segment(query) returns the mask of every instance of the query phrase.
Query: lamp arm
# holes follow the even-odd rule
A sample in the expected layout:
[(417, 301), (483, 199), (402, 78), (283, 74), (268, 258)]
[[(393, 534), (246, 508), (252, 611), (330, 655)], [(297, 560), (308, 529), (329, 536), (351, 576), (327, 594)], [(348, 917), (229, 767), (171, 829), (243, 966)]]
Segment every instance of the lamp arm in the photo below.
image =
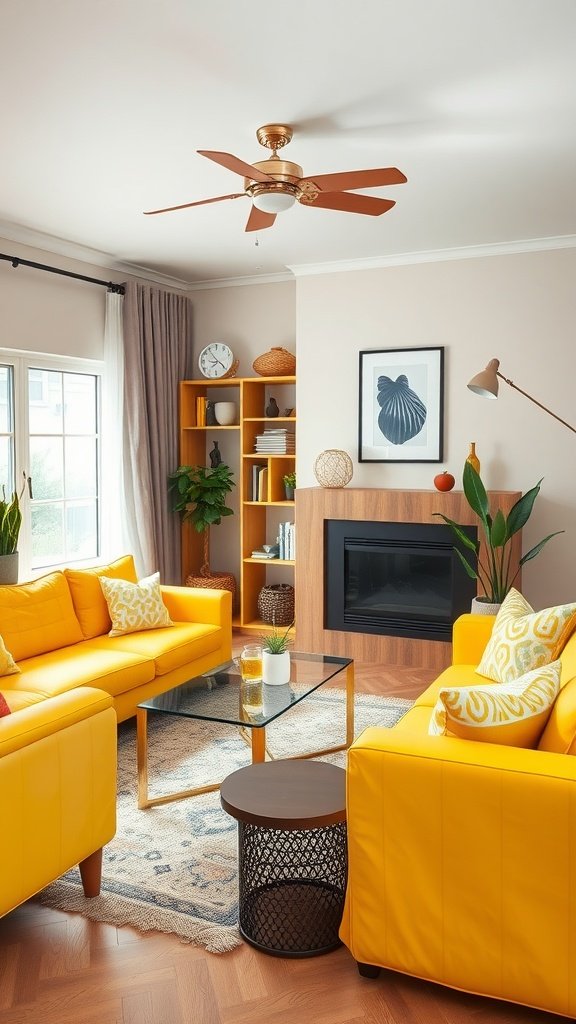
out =
[(497, 370), (496, 375), (503, 381), (526, 397), (531, 401), (573, 432), (576, 433), (576, 428), (556, 414), (551, 410), (522, 389), (511, 380), (507, 378)]

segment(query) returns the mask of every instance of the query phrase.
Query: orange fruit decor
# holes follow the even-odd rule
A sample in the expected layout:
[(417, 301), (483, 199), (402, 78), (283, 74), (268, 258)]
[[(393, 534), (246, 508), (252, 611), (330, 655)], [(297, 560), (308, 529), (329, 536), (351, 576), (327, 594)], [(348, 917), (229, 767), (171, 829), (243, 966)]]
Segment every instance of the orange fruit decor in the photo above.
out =
[(455, 479), (453, 475), (445, 471), (434, 477), (434, 484), (437, 490), (442, 491), (449, 491), (455, 486)]

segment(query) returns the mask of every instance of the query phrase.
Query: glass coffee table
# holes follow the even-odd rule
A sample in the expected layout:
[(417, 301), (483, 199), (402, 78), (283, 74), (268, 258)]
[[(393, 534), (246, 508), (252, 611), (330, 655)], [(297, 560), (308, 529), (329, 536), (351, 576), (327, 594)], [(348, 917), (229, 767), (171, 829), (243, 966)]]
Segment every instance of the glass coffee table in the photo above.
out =
[(148, 713), (162, 713), (183, 718), (224, 723), (239, 728), (245, 740), (251, 747), (252, 763), (262, 762), (271, 757), (266, 748), (266, 726), (306, 699), (310, 694), (342, 672), (346, 672), (346, 738), (343, 744), (313, 751), (291, 754), (290, 759), (315, 757), (347, 749), (354, 739), (354, 660), (325, 655), (290, 652), (291, 674), (289, 683), (282, 686), (268, 686), (262, 683), (264, 695), (263, 710), (257, 714), (249, 714), (242, 707), (239, 669), (233, 661), (193, 678), (162, 694), (140, 703), (137, 709), (138, 808), (142, 809), (219, 789), (222, 781), (152, 798), (148, 792)]

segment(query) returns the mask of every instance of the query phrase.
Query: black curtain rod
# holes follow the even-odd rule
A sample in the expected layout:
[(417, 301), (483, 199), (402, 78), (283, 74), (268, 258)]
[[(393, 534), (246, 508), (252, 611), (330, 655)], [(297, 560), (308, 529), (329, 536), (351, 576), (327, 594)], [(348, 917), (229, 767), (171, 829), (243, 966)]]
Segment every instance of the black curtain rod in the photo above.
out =
[(79, 280), (103, 286), (112, 292), (124, 295), (125, 291), (124, 285), (71, 272), (6, 254), (0, 253), (0, 259), (11, 263), (14, 269), (21, 265), (44, 271), (62, 276)]

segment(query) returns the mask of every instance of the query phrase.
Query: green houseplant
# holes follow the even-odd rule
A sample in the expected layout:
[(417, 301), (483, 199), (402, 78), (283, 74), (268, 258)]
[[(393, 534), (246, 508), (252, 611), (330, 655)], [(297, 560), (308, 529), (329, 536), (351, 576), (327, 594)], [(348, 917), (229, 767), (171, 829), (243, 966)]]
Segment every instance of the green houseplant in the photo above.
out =
[(20, 502), (26, 483), (26, 477), (20, 495), (14, 490), (10, 500), (6, 499), (5, 487), (2, 485), (2, 498), (0, 502), (0, 583), (16, 583), (18, 579), (18, 552), (17, 547), (22, 518)]
[[(455, 550), (468, 576), (479, 581), (484, 595), (477, 599), (484, 603), (501, 604), (512, 587), (521, 567), (527, 562), (537, 556), (550, 539), (563, 531), (557, 531), (547, 536), (520, 558), (516, 565), (511, 558), (511, 540), (524, 526), (530, 517), (537, 496), (540, 490), (541, 480), (517, 501), (506, 517), (500, 508), (491, 516), (487, 494), (481, 478), (471, 464), (465, 463), (463, 474), (463, 487), (465, 496), (471, 509), (477, 516), (485, 538), (486, 554), (484, 561), (479, 559), (480, 541), (473, 541), (464, 531), (462, 527), (441, 513), (433, 513), (445, 521), (452, 531), (459, 545)], [(476, 555), (472, 563), (460, 547)]]
[(294, 496), (294, 491), (296, 487), (296, 475), (294, 471), (283, 476), (283, 480), (285, 491), (286, 500), (293, 500)]
[(173, 510), (180, 513), (182, 520), (189, 520), (195, 531), (204, 535), (203, 554), (203, 563), (200, 570), (201, 576), (210, 578), (210, 528), (221, 523), (223, 517), (233, 515), (233, 510), (226, 506), (227, 495), (235, 485), (230, 468), (224, 462), (213, 468), (208, 468), (201, 466), (181, 466), (173, 473), (169, 475), (169, 490), (174, 496)]
[(264, 683), (271, 685), (284, 685), (290, 681), (290, 657), (288, 649), (291, 643), (290, 631), (293, 626), (292, 622), (284, 632), (279, 632), (275, 624), (272, 631), (261, 638), (263, 654), (262, 675)]

